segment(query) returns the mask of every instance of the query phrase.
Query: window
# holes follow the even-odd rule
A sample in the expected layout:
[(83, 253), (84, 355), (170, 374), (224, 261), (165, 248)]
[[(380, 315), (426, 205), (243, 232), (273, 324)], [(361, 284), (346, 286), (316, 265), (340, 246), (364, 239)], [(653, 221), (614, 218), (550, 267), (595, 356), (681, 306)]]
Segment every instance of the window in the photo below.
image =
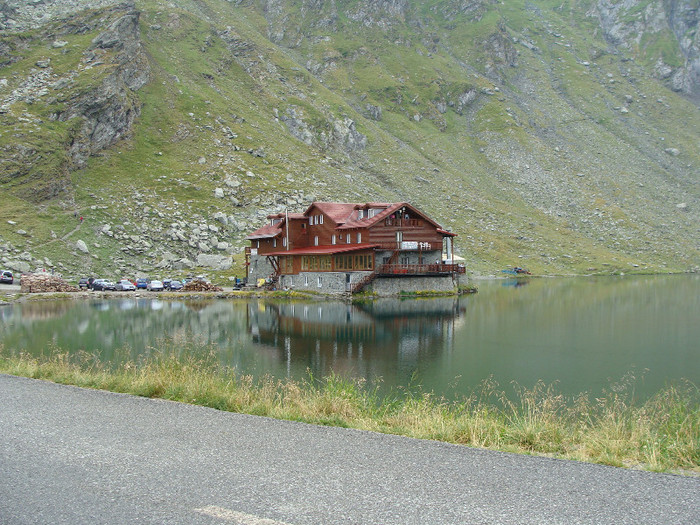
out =
[(257, 243), (256, 247), (259, 248), (260, 248), (260, 241), (258, 240), (255, 242)]
[(310, 255), (308, 256), (301, 256), (301, 271), (327, 271), (331, 270), (331, 255)]
[(364, 217), (364, 210), (360, 209), (359, 211), (358, 209), (358, 219), (363, 219)]
[(359, 245), (362, 241), (361, 240), (361, 232), (358, 232), (357, 235), (357, 242)]
[(319, 244), (319, 238), (320, 237), (316, 236), (314, 238), (314, 246), (318, 246)]
[(314, 224), (313, 221), (313, 216), (310, 216), (309, 219), (309, 225), (313, 225)]
[(336, 235), (334, 235), (336, 234), (332, 235), (332, 244), (335, 245), (336, 243)]
[(304, 278), (304, 286), (307, 286), (308, 288), (309, 284), (308, 275), (305, 275)]
[(288, 238), (284, 237), (282, 239), (282, 244), (285, 248), (287, 245), (287, 239)]
[(352, 234), (348, 233), (346, 235), (346, 243), (349, 244), (351, 243), (351, 235)]
[(273, 247), (277, 247), (277, 240), (275, 237), (273, 240)]
[(319, 217), (319, 224), (323, 224), (324, 220), (323, 222), (324, 217), (325, 216), (321, 215)]
[(317, 278), (317, 285), (320, 289), (322, 286), (322, 277), (319, 275)]

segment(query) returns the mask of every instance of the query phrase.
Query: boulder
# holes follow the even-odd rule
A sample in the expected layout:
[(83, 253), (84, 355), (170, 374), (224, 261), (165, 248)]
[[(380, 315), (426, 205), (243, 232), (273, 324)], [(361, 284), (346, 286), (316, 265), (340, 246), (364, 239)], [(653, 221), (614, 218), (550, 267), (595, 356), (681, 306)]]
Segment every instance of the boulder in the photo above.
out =
[(198, 254), (196, 261), (197, 266), (200, 266), (210, 268), (217, 270), (227, 270), (231, 268), (233, 262), (231, 257), (227, 256), (207, 254)]
[(76, 248), (83, 253), (89, 253), (89, 250), (86, 244), (83, 240), (78, 240), (76, 243)]

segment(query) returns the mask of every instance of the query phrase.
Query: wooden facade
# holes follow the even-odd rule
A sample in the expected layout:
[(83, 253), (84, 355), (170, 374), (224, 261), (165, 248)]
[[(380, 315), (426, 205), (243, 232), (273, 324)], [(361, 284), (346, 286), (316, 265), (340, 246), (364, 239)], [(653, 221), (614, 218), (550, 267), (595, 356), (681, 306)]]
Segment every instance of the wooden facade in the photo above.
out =
[(385, 274), (391, 269), (386, 265), (422, 267), (431, 266), (431, 272), (455, 271), (442, 264), (442, 259), (450, 257), (453, 234), (447, 231), (419, 210), (408, 203), (371, 203), (357, 204), (347, 203), (313, 202), (304, 213), (287, 214), (283, 213), (268, 216), (269, 223), (249, 235), (247, 239), (251, 241), (251, 253), (259, 257), (266, 257), (278, 275), (294, 275), (306, 272), (376, 272), (382, 269)]

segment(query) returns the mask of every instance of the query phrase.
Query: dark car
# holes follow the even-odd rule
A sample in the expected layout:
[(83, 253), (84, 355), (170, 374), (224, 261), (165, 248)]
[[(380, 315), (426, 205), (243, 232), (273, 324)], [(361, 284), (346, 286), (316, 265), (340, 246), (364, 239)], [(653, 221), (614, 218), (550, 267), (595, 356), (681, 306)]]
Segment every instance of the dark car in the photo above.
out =
[(135, 285), (137, 289), (147, 289), (149, 281), (148, 279), (143, 278), (139, 278), (135, 280)]
[(9, 284), (13, 284), (13, 275), (11, 271), (7, 270), (4, 270), (0, 271), (0, 283)]
[(180, 290), (183, 288), (183, 283), (177, 280), (172, 280), (169, 284), (169, 288), (171, 291), (175, 291)]
[(116, 289), (114, 283), (106, 279), (96, 279), (92, 284), (92, 289), (95, 291), (103, 291), (110, 290), (114, 291)]
[(89, 278), (80, 278), (79, 282), (78, 283), (79, 288), (81, 289), (85, 288), (86, 289), (90, 288), (90, 282)]

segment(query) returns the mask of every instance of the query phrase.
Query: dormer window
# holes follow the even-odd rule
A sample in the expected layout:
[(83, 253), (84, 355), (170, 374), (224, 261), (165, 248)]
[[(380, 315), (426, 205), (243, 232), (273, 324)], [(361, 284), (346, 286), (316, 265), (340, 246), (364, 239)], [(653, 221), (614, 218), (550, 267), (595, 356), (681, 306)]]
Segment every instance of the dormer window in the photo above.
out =
[(365, 210), (361, 209), (359, 210), (358, 211), (358, 219), (362, 219), (364, 218)]

